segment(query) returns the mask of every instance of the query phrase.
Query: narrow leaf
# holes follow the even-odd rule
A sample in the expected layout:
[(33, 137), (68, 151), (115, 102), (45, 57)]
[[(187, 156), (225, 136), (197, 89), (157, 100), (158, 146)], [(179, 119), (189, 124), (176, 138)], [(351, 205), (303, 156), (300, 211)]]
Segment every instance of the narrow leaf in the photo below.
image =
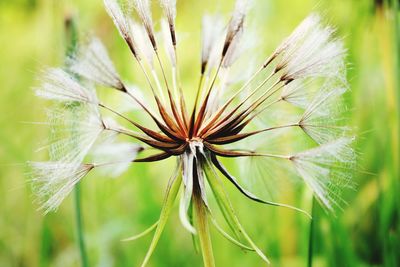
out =
[[(221, 210), (224, 210), (229, 219), (234, 225), (237, 230), (255, 251), (266, 263), (270, 263), (268, 259), (248, 235), (244, 229), (236, 215), (236, 214), (222, 184), (215, 173), (212, 175), (208, 175), (207, 177), (211, 187), (214, 195), (220, 204)], [(208, 168), (212, 171), (208, 173), (210, 173), (214, 171), (208, 162)]]
[(170, 180), (167, 190), (160, 216), (156, 230), (151, 243), (144, 260), (141, 266), (144, 267), (148, 262), (161, 236), (161, 234), (165, 226), (171, 210), (175, 200), (181, 184), (182, 178), (179, 171), (181, 167), (181, 162), (179, 161), (176, 168), (174, 173)]
[(129, 241), (133, 241), (145, 236), (153, 231), (158, 225), (159, 221), (156, 222), (148, 228), (142, 232), (138, 234), (131, 237), (126, 238), (121, 240), (121, 241), (125, 242)]

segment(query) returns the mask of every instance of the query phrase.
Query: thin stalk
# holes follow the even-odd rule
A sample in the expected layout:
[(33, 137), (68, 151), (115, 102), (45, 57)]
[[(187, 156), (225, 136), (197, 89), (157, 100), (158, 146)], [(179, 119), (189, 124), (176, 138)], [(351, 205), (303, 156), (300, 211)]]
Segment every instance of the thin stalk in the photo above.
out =
[(202, 87), (204, 79), (204, 75), (203, 72), (200, 76), (199, 82), (196, 94), (194, 105), (194, 112), (195, 112), (199, 98), (201, 89), (202, 89)]
[(216, 72), (209, 88), (208, 89), (199, 111), (199, 113), (196, 119), (193, 132), (196, 134), (200, 126), (204, 119), (206, 109), (209, 99), (211, 92), (218, 77), (219, 72), (222, 66), (223, 60), (225, 58), (222, 58), (217, 68)]
[(212, 118), (209, 119), (206, 124), (207, 125), (211, 122), (213, 121), (221, 115), (222, 113), (244, 89), (246, 89), (254, 79), (263, 69), (264, 68), (260, 68), (257, 72), (255, 72), (245, 84), (232, 96), (226, 101), (224, 105), (222, 105)]
[(81, 186), (79, 182), (75, 185), (74, 194), (74, 203), (76, 218), (77, 240), (79, 248), (81, 264), (82, 267), (87, 267), (89, 266), (88, 261), (85, 244), (83, 230), (83, 222), (81, 208)]
[(308, 249), (308, 256), (307, 263), (307, 267), (312, 267), (313, 265), (313, 260), (314, 240), (315, 235), (316, 219), (316, 202), (314, 197), (313, 197), (311, 210), (312, 216), (311, 214), (312, 217), (310, 221)]
[[(221, 115), (232, 102), (241, 90), (245, 89), (251, 81), (262, 69), (260, 71), (256, 72), (250, 80), (235, 94), (221, 107), (217, 110), (211, 118), (204, 123), (205, 126), (201, 129), (200, 133), (204, 133), (205, 130), (209, 128), (211, 124), (219, 125), (221, 122), (226, 121), (228, 117), (229, 118), (247, 101), (261, 88), (272, 78), (275, 73), (271, 73), (266, 79), (264, 79), (262, 83), (258, 86), (243, 100), (226, 116), (224, 118), (220, 118)], [(273, 84), (271, 87), (269, 87), (263, 95), (264, 95), (270, 91), (275, 86), (279, 83), (279, 79), (278, 82)], [(214, 123), (218, 120), (220, 120), (216, 123)]]
[[(394, 17), (394, 49), (395, 47), (394, 56), (394, 69), (393, 76), (395, 80), (394, 82), (397, 106), (397, 137), (400, 132), (400, 79), (399, 75), (400, 67), (400, 37), (399, 2), (396, 0), (392, 0), (393, 9)], [(397, 149), (393, 150), (393, 155), (392, 172), (393, 172), (392, 176), (393, 190), (392, 196), (396, 196), (394, 198), (396, 209), (395, 214), (397, 213), (398, 218), (400, 215), (400, 201), (398, 197), (400, 190), (400, 183), (398, 179), (399, 175), (400, 154), (400, 142), (397, 142)], [(398, 245), (400, 240), (400, 221), (399, 219), (396, 226), (397, 230), (391, 235), (393, 236), (392, 240), (388, 239), (392, 246), (391, 249), (393, 254), (392, 259), (392, 263), (398, 262), (400, 258), (396, 252), (399, 250), (400, 245)], [(397, 152), (397, 164), (396, 161), (396, 150)]]
[(172, 69), (172, 79), (173, 93), (174, 99), (177, 103), (179, 99), (179, 95), (177, 81), (178, 83), (177, 78), (178, 80), (177, 70), (175, 66), (173, 66)]
[(204, 267), (214, 267), (215, 263), (210, 235), (208, 217), (206, 208), (203, 202), (201, 197), (200, 192), (195, 192), (193, 196), (193, 201), (195, 212), (195, 220), (197, 227), (197, 232), (199, 236), (200, 245), (204, 263)]
[(154, 50), (157, 60), (161, 70), (162, 74), (167, 90), (167, 91), (171, 92), (170, 91), (168, 83), (165, 72), (164, 68), (159, 55), (157, 50)]
[(144, 68), (143, 64), (140, 59), (139, 59), (135, 57), (135, 59), (136, 59), (141, 70), (144, 75), (147, 82), (148, 83), (152, 93), (155, 98), (156, 96), (155, 91), (150, 79), (150, 78), (147, 72), (146, 71), (145, 66)]
[(178, 60), (178, 56), (177, 52), (176, 45), (174, 45), (175, 60), (174, 75), (172, 76), (176, 77), (174, 79), (176, 82), (177, 89), (179, 93), (178, 100), (177, 98), (177, 103), (180, 103), (180, 109), (182, 116), (183, 120), (187, 126), (189, 123), (189, 121), (186, 108), (186, 104), (183, 92), (182, 87), (180, 80)]
[(193, 135), (193, 130), (196, 118), (197, 103), (198, 103), (199, 96), (202, 86), (204, 78), (204, 74), (202, 73), (201, 73), (199, 81), (198, 88), (197, 90), (194, 104), (190, 119), (188, 127), (190, 129), (189, 132), (189, 136), (192, 137)]
[(165, 99), (163, 91), (159, 80), (156, 72), (155, 69), (152, 69), (151, 72), (154, 80), (156, 84), (156, 88), (157, 88), (160, 95), (161, 100), (164, 105), (165, 103)]
[[(83, 221), (81, 209), (81, 193), (80, 184), (79, 182), (75, 185), (74, 192), (74, 200), (75, 218), (77, 237), (77, 241), (79, 249), (81, 265), (83, 267), (89, 267), (88, 261), (85, 244), (83, 230)], [(71, 55), (76, 52), (77, 46), (78, 34), (77, 27), (75, 21), (73, 17), (67, 17), (65, 20), (65, 27), (67, 48), (66, 51), (67, 56)]]
[[(400, 76), (398, 75), (400, 70), (400, 31), (399, 8), (399, 4), (397, 0), (392, 0), (394, 16), (395, 46), (395, 64), (394, 71), (395, 83), (397, 106), (397, 121), (398, 119), (397, 128), (397, 133), (400, 134)], [(400, 185), (397, 178), (399, 174), (397, 168), (397, 176), (396, 174), (396, 170), (394, 171), (395, 175), (393, 176), (395, 184), (395, 190), (397, 190), (394, 195), (398, 195), (400, 192)], [(400, 166), (400, 154), (397, 155), (398, 164), (394, 164), (394, 166)], [(397, 204), (398, 212), (400, 215), (400, 202), (397, 198)], [(397, 142), (398, 146), (397, 153), (400, 153), (400, 142)], [(400, 225), (399, 228), (400, 230)]]
[(206, 117), (210, 117), (214, 114), (213, 113), (217, 111), (219, 107), (218, 102), (222, 97), (222, 95), (224, 88), (227, 84), (227, 80), (230, 69), (228, 68), (222, 68), (220, 72), (220, 78), (219, 87), (216, 88), (217, 91), (214, 91), (214, 95), (211, 95), (209, 104), (206, 110), (205, 118)]

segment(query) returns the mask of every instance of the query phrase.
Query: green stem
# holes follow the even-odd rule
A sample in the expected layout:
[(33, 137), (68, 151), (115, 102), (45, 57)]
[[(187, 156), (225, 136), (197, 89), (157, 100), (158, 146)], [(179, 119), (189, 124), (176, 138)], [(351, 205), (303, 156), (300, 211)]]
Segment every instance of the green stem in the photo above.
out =
[[(77, 240), (79, 249), (81, 265), (83, 267), (89, 267), (85, 244), (83, 230), (83, 221), (81, 209), (81, 190), (79, 182), (75, 185), (74, 192), (74, 200), (75, 216), (75, 220), (77, 235)], [(73, 16), (67, 16), (64, 21), (65, 26), (66, 44), (67, 42), (66, 51), (66, 55), (69, 56), (73, 54), (77, 50), (78, 32), (77, 27)]]
[[(398, 119), (397, 128), (397, 134), (400, 134), (400, 76), (398, 75), (400, 70), (400, 31), (399, 8), (399, 4), (397, 0), (392, 0), (393, 5), (394, 19), (394, 26), (395, 52), (394, 50), (395, 58), (394, 74), (395, 80), (395, 86), (397, 105), (397, 121)], [(398, 167), (394, 167), (394, 175), (393, 175), (395, 195), (398, 195), (400, 192), (400, 185), (398, 179), (399, 171)], [(397, 155), (398, 164), (394, 163), (394, 166), (400, 166), (400, 154)], [(397, 198), (397, 205), (399, 216), (400, 214), (400, 202)], [(400, 153), (400, 142), (398, 142), (397, 153)], [(393, 157), (396, 158), (395, 152)]]
[(77, 238), (79, 248), (81, 263), (81, 267), (85, 267), (89, 266), (85, 246), (83, 231), (83, 222), (81, 208), (81, 190), (80, 183), (76, 183), (74, 191), (74, 196), (76, 220)]
[(308, 260), (307, 265), (308, 267), (312, 267), (313, 263), (313, 259), (314, 241), (315, 232), (316, 222), (316, 202), (314, 196), (312, 202), (312, 208), (311, 206), (312, 212), (312, 217), (310, 221), (309, 235), (308, 250)]
[[(400, 36), (399, 3), (397, 0), (392, 0), (394, 17), (394, 30), (395, 48), (394, 55), (395, 53), (394, 80), (396, 94), (397, 106), (397, 136), (400, 132), (400, 79), (399, 75), (400, 67)], [(393, 182), (393, 194), (396, 207), (397, 219), (400, 215), (400, 201), (398, 197), (400, 193), (399, 171), (400, 157), (400, 142), (397, 142), (397, 147), (393, 154), (393, 176), (392, 174)], [(396, 227), (395, 225), (396, 230), (392, 230), (393, 234), (391, 235), (392, 239), (388, 241), (392, 244), (391, 251), (399, 251), (400, 245), (400, 220), (398, 220)], [(397, 252), (393, 252), (393, 263), (399, 262), (400, 258)], [(397, 165), (396, 162), (396, 150), (397, 152)]]
[(215, 267), (215, 262), (213, 254), (212, 245), (210, 235), (209, 226), (206, 207), (205, 206), (200, 195), (195, 193), (193, 196), (194, 207), (195, 211), (195, 221), (197, 226), (197, 230), (199, 237), (202, 254), (205, 267)]

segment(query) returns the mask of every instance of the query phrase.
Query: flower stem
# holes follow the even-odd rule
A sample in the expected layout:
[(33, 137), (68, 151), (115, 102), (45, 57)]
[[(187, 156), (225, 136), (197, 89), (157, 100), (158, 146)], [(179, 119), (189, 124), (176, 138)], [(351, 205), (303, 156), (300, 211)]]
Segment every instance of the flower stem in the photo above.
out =
[[(79, 249), (81, 265), (83, 267), (89, 267), (86, 251), (83, 232), (83, 222), (81, 208), (81, 190), (79, 182), (75, 185), (74, 192), (74, 202), (75, 216), (75, 220), (77, 235), (77, 241)], [(71, 14), (65, 18), (64, 25), (65, 23), (66, 44), (67, 44), (66, 48), (66, 52), (67, 56), (71, 55), (75, 52), (77, 48), (78, 32), (76, 24), (73, 16)]]
[[(394, 74), (395, 80), (395, 87), (397, 103), (397, 117), (398, 121), (397, 125), (397, 134), (400, 134), (400, 78), (398, 74), (400, 70), (400, 22), (399, 18), (400, 14), (399, 5), (398, 1), (392, 0), (394, 16), (394, 21), (395, 45), (394, 43), (395, 50), (394, 54), (396, 55), (395, 58)], [(393, 179), (394, 177), (394, 192), (396, 196), (400, 192), (400, 185), (397, 178), (399, 174), (397, 168), (395, 167), (394, 174)], [(398, 212), (400, 215), (400, 202), (397, 198), (397, 204)], [(398, 154), (400, 150), (400, 142), (396, 142), (398, 143), (397, 152)], [(400, 163), (400, 157), (397, 153), (397, 158), (399, 165)], [(394, 153), (394, 158), (396, 158), (396, 153)], [(398, 166), (395, 161), (394, 166)], [(396, 175), (396, 168), (398, 173)]]
[(80, 183), (75, 184), (74, 194), (75, 210), (76, 223), (77, 235), (77, 239), (79, 248), (81, 263), (81, 267), (85, 267), (89, 266), (86, 251), (83, 233), (83, 223), (81, 209), (81, 192)]
[[(399, 17), (400, 15), (399, 2), (395, 0), (392, 0), (393, 9), (394, 34), (394, 46), (395, 50), (394, 53), (395, 57), (394, 62), (394, 82), (396, 95), (397, 109), (397, 137), (400, 132), (400, 79), (399, 75), (400, 67), (400, 21)], [(393, 187), (394, 204), (397, 209), (393, 211), (395, 218), (397, 212), (397, 219), (400, 215), (400, 201), (398, 197), (397, 197), (400, 192), (399, 172), (400, 156), (399, 152), (400, 150), (400, 142), (397, 140), (397, 149), (394, 150), (393, 155), (393, 164), (392, 162), (393, 173), (392, 177)], [(398, 220), (398, 223), (387, 232), (391, 232), (391, 240), (388, 242), (392, 242), (390, 250), (395, 251), (399, 251), (400, 231), (400, 220)], [(393, 253), (392, 260), (393, 264), (400, 261), (400, 257), (397, 253)]]
[(311, 206), (312, 212), (312, 217), (310, 221), (309, 235), (308, 250), (308, 258), (307, 267), (312, 267), (313, 263), (313, 255), (314, 241), (316, 222), (316, 202), (314, 196), (312, 202), (312, 208)]
[(202, 254), (205, 267), (214, 267), (215, 263), (213, 253), (211, 240), (210, 236), (208, 219), (207, 215), (207, 211), (205, 206), (200, 195), (195, 193), (193, 196), (195, 213), (195, 219), (197, 226), (197, 230), (199, 237)]

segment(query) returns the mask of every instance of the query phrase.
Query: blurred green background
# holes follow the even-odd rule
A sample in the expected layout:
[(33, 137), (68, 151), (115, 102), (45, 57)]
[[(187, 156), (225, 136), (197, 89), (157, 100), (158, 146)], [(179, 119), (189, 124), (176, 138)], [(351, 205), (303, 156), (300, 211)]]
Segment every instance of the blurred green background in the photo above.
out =
[[(345, 198), (349, 204), (336, 217), (326, 215), (322, 210), (316, 209), (315, 231), (313, 257), (315, 266), (400, 266), (400, 233), (399, 128), (399, 55), (400, 39), (395, 1), (361, 0), (293, 0), (287, 1), (259, 0), (254, 3), (263, 22), (259, 29), (262, 35), (267, 36), (266, 48), (269, 52), (311, 11), (320, 11), (330, 22), (338, 27), (338, 35), (343, 36), (348, 52), (350, 92), (346, 95), (350, 124), (356, 131), (359, 170), (354, 174), (358, 187), (356, 192), (347, 192)], [(37, 209), (25, 172), (24, 162), (31, 159), (40, 160), (42, 155), (35, 151), (48, 134), (48, 129), (24, 122), (43, 121), (47, 103), (35, 97), (30, 87), (37, 85), (37, 71), (46, 66), (56, 66), (63, 63), (65, 50), (64, 20), (71, 16), (76, 17), (81, 36), (93, 32), (104, 41), (123, 76), (135, 82), (135, 73), (131, 69), (132, 59), (105, 12), (101, 1), (25, 0), (0, 0), (0, 246), (0, 266), (79, 266), (79, 254), (76, 244), (75, 222), (72, 197), (68, 197), (57, 212), (44, 216)], [(82, 182), (82, 204), (86, 242), (91, 266), (138, 266), (145, 255), (151, 236), (129, 243), (120, 242), (120, 239), (139, 232), (157, 220), (169, 174), (170, 163), (136, 165), (119, 179), (108, 179), (91, 175)], [(231, 195), (240, 218), (255, 240), (271, 259), (274, 266), (307, 266), (310, 221), (303, 216), (292, 212), (250, 203), (232, 190)], [(182, 228), (175, 209), (149, 266), (202, 266), (201, 256), (193, 249), (190, 235)], [(178, 30), (200, 36), (200, 14), (206, 11), (230, 11), (234, 5), (232, 0), (178, 0)], [(213, 243), (217, 266), (263, 266), (261, 261), (254, 253), (244, 253), (213, 230)], [(183, 68), (182, 81), (190, 83), (190, 71), (197, 68), (199, 43), (192, 42), (181, 58)]]

